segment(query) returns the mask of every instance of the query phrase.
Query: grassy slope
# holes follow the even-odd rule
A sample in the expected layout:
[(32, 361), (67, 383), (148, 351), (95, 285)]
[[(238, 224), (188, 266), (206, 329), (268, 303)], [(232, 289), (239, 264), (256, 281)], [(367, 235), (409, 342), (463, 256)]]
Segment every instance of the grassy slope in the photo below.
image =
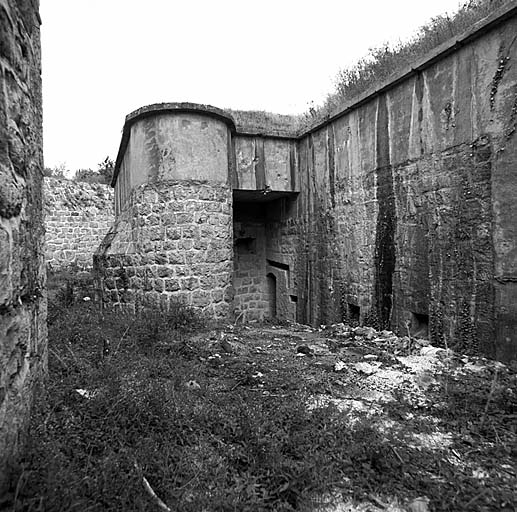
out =
[(335, 91), (329, 95), (323, 105), (310, 108), (305, 115), (307, 123), (315, 119), (323, 118), (374, 86), (382, 83), (403, 69), (407, 67), (408, 63), (414, 62), (441, 44), (471, 28), (474, 24), (513, 0), (469, 0), (462, 5), (453, 16), (443, 15), (434, 17), (425, 25), (419, 28), (410, 40), (396, 44), (386, 43), (378, 47), (370, 49), (369, 53), (354, 66), (340, 70), (335, 79)]

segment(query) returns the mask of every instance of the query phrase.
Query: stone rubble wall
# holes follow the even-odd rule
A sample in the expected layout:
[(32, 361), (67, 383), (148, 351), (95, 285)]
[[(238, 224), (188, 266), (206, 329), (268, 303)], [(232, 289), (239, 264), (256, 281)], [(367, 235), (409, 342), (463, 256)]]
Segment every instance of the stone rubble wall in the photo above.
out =
[(55, 269), (63, 268), (73, 265), (83, 268), (91, 268), (93, 263), (93, 254), (102, 241), (114, 221), (113, 189), (107, 185), (102, 184), (79, 182), (64, 179), (44, 178), (44, 203), (46, 235), (46, 261), (50, 268)]
[(145, 184), (134, 190), (126, 203), (126, 208), (120, 215), (95, 256), (95, 273), (98, 277), (104, 300), (113, 306), (129, 309), (152, 306), (166, 311), (172, 303), (179, 302), (196, 308), (216, 318), (228, 316), (233, 298), (232, 287), (232, 191), (225, 186), (202, 182), (164, 181), (157, 184)]
[(46, 369), (47, 354), (46, 303), (44, 253), (44, 230), (42, 210), (42, 120), (41, 71), (39, 2), (33, 1), (2, 0), (0, 4), (0, 495), (2, 495), (16, 469), (16, 460), (23, 446), (34, 394)]

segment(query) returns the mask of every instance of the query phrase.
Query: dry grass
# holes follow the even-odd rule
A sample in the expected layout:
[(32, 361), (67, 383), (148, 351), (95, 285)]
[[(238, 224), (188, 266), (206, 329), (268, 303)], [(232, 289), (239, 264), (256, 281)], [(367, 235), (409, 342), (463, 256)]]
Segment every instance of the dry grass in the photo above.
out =
[(416, 33), (409, 41), (392, 44), (387, 42), (379, 47), (371, 48), (368, 54), (351, 67), (340, 71), (335, 79), (335, 91), (329, 94), (323, 106), (311, 107), (305, 116), (307, 122), (323, 118), (371, 88), (382, 83), (406, 67), (410, 63), (414, 62), (441, 44), (471, 28), (473, 24), (484, 18), (512, 0), (468, 0), (453, 16), (441, 15), (433, 18), (425, 25), (419, 28)]

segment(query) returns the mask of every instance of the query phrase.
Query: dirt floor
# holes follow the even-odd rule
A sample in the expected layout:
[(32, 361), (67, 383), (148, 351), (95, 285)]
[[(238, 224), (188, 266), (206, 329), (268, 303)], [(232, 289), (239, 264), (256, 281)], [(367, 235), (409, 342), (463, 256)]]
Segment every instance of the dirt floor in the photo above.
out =
[[(469, 497), (455, 504), (441, 502), (438, 508), (454, 510), (517, 510), (517, 395), (517, 372), (498, 362), (477, 357), (470, 357), (432, 346), (424, 339), (400, 338), (388, 331), (376, 332), (373, 328), (338, 325), (316, 329), (302, 325), (258, 327), (235, 327), (212, 334), (209, 344), (211, 354), (206, 358), (212, 367), (199, 381), (201, 387), (214, 386), (213, 376), (223, 391), (245, 385), (249, 391), (264, 396), (288, 397), (295, 386), (309, 395), (308, 408), (331, 405), (346, 413), (351, 425), (365, 420), (381, 434), (392, 452), (363, 462), (365, 471), (392, 473), (388, 479), (391, 490), (373, 487), (365, 500), (346, 500), (346, 491), (329, 498), (330, 503), (322, 511), (408, 510), (418, 512), (433, 510), (444, 497), (435, 493), (442, 488), (456, 489), (455, 494)], [(424, 493), (415, 497), (411, 484), (412, 479), (429, 482), (429, 497)], [(297, 379), (284, 380), (286, 370)]]

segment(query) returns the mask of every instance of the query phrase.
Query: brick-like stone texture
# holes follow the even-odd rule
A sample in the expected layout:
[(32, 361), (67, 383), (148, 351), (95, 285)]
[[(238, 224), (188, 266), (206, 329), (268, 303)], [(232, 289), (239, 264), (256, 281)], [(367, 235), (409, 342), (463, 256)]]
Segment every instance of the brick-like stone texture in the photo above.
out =
[(107, 185), (101, 184), (93, 184), (53, 178), (44, 178), (44, 204), (46, 233), (45, 240), (46, 261), (50, 268), (57, 269), (74, 265), (80, 268), (91, 268), (93, 264), (93, 254), (114, 222), (113, 189)]
[(262, 320), (271, 316), (266, 287), (266, 262), (265, 239), (265, 228), (264, 223), (259, 223), (256, 218), (254, 222), (238, 221), (234, 222), (234, 272), (233, 276), (234, 296), (234, 309), (236, 317), (245, 322), (256, 320)]
[(233, 297), (232, 290), (232, 201), (231, 190), (224, 186), (198, 181), (163, 181), (155, 184), (146, 184), (132, 191), (125, 208), (106, 237), (94, 258), (96, 272), (105, 302), (121, 308), (156, 307), (167, 310), (173, 302), (179, 302), (196, 308), (214, 317), (224, 317), (228, 315)]
[(23, 444), (34, 390), (46, 368), (46, 310), (44, 248), (44, 231), (42, 211), (42, 117), (40, 51), (40, 23), (37, 1), (3, 0), (0, 4), (0, 495), (8, 483), (9, 477)]

